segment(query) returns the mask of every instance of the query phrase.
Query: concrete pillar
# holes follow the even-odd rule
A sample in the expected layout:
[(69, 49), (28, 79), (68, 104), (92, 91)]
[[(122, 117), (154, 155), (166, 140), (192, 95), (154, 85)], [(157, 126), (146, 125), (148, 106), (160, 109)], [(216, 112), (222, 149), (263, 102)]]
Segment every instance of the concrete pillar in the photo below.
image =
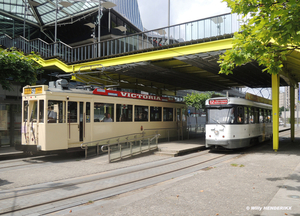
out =
[(294, 86), (290, 86), (290, 114), (291, 130), (291, 141), (294, 142), (295, 134), (295, 90)]
[(278, 74), (272, 74), (272, 104), (273, 110), (272, 108), (273, 130), (273, 149), (276, 153), (277, 152), (279, 145), (279, 82), (280, 78)]

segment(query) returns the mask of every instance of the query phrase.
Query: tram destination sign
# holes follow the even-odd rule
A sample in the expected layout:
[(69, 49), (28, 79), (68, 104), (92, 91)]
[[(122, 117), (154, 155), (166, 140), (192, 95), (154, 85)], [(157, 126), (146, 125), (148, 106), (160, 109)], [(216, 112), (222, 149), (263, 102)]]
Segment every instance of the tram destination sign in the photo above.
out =
[(127, 98), (138, 99), (146, 100), (159, 101), (174, 102), (176, 101), (172, 98), (158, 96), (150, 95), (135, 93), (119, 91), (109, 90), (96, 88), (93, 92), (93, 94), (99, 95), (110, 96)]
[(42, 87), (31, 87), (27, 88), (24, 88), (24, 94), (41, 94), (43, 90)]
[(228, 100), (226, 99), (212, 99), (214, 100), (209, 100), (209, 104), (212, 105), (223, 105), (228, 104)]

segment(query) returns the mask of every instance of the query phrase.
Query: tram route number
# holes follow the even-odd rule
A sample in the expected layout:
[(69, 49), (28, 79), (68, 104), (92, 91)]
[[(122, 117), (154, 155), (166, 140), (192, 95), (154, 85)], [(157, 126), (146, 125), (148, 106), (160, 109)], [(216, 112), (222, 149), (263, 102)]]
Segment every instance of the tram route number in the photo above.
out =
[(217, 99), (213, 99), (215, 100), (210, 100), (209, 103), (211, 105), (218, 105), (227, 104), (228, 102), (228, 100), (224, 100), (224, 99), (221, 100)]

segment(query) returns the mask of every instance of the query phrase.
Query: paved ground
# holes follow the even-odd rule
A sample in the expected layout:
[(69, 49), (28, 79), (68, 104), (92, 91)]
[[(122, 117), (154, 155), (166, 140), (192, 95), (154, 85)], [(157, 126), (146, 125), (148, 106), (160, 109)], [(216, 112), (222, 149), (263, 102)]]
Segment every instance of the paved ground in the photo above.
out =
[[(296, 139), (296, 143), (292, 143), (287, 140), (281, 140), (280, 152), (274, 153), (270, 143), (265, 145), (234, 160), (225, 162), (206, 170), (201, 170), (195, 173), (171, 180), (146, 188), (141, 189), (90, 204), (60, 212), (58, 215), (68, 214), (71, 210), (73, 215), (179, 215), (300, 215), (300, 156), (300, 139)], [(276, 210), (280, 208), (284, 208), (285, 210)]]
[[(240, 157), (197, 172), (157, 184), (89, 204), (59, 212), (55, 215), (276, 215), (300, 215), (300, 138), (296, 138), (295, 142), (290, 142), (289, 136), (289, 130), (285, 134), (281, 134), (279, 150), (276, 154), (272, 149), (272, 143), (267, 143), (260, 147), (246, 150), (244, 155)], [(152, 154), (145, 157), (140, 157), (116, 163), (108, 164), (106, 157), (95, 158), (87, 160), (70, 161), (66, 160), (57, 164), (53, 161), (47, 161), (42, 164), (37, 164), (34, 171), (39, 173), (41, 178), (37, 179), (24, 167), (24, 173), (14, 173), (13, 168), (8, 171), (0, 172), (0, 179), (8, 179), (8, 184), (0, 185), (0, 189), (19, 187), (29, 182), (33, 184), (90, 174), (134, 165), (169, 158), (165, 156), (157, 156)], [(296, 137), (300, 137), (299, 129), (296, 133)]]

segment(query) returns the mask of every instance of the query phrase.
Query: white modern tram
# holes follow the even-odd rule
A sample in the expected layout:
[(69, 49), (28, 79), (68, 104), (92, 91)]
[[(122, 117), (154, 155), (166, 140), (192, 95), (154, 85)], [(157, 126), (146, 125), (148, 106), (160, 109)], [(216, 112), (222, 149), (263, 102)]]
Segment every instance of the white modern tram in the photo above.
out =
[(146, 130), (159, 129), (170, 129), (174, 128), (173, 132), (177, 134), (182, 128), (186, 127), (186, 116), (185, 118), (186, 107), (183, 103), (179, 103), (166, 97), (102, 89), (98, 88), (89, 91), (82, 89), (69, 89), (66, 80), (57, 80), (59, 81), (49, 83), (49, 85), (27, 86), (23, 87), (22, 102), (22, 144), (16, 147), (16, 149), (28, 152), (80, 149), (80, 145), (83, 143), (130, 134), (139, 133)]
[(206, 100), (206, 109), (207, 113), (206, 126), (206, 147), (210, 147), (214, 148), (223, 147), (227, 149), (233, 149), (246, 147), (259, 142), (262, 142), (272, 137), (272, 105), (252, 101), (240, 98), (226, 97), (221, 98), (214, 98)]

